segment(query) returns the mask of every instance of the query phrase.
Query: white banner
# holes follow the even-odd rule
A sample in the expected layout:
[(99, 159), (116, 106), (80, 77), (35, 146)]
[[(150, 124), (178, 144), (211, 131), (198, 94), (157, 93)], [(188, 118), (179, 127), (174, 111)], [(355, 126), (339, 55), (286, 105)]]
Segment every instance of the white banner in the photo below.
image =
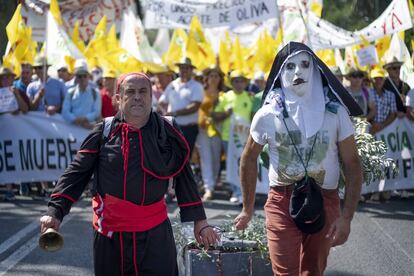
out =
[(273, 0), (242, 0), (238, 1), (230, 0), (199, 1), (189, 0), (145, 0), (143, 3), (143, 9), (145, 12), (145, 16), (144, 24), (147, 29), (162, 28), (188, 28), (193, 16), (197, 15), (200, 22), (204, 28), (223, 26), (236, 26), (252, 22), (259, 22), (271, 18), (277, 18), (277, 1)]
[(386, 155), (388, 157), (394, 159), (399, 170), (399, 175), (393, 176), (391, 172), (387, 172), (387, 176), (385, 180), (374, 182), (367, 186), (368, 185), (363, 184), (362, 191), (363, 194), (381, 191), (408, 189), (414, 189), (414, 183), (414, 123), (406, 118), (401, 119), (397, 119), (390, 125), (376, 135), (377, 139), (384, 141), (388, 148)]
[(363, 35), (368, 41), (372, 41), (381, 37), (405, 30), (413, 27), (409, 6), (407, 0), (394, 0), (380, 16), (373, 22), (366, 27), (359, 31), (355, 32), (357, 36)]
[[(226, 181), (235, 185), (240, 185), (240, 178), (239, 171), (240, 159), (249, 134), (250, 125), (251, 124), (244, 119), (240, 117), (233, 115), (231, 118), (230, 134), (228, 143), (228, 147), (226, 159)], [(258, 175), (256, 189), (256, 193), (267, 194), (269, 189), (268, 176), (267, 170), (258, 163)]]
[(348, 46), (361, 43), (361, 34), (366, 40), (370, 41), (405, 30), (412, 28), (412, 22), (408, 5), (407, 0), (394, 0), (380, 16), (373, 22), (361, 30), (354, 32), (350, 32), (334, 25), (329, 22), (318, 17), (311, 13), (308, 16), (308, 28), (311, 40), (311, 47), (315, 50), (333, 48), (344, 48)]
[(66, 123), (60, 115), (49, 116), (42, 112), (29, 112), (28, 114), (15, 116), (8, 114), (0, 115), (0, 155), (0, 184), (15, 183), (37, 181), (54, 181), (58, 179), (65, 169), (70, 163), (79, 148), (81, 143), (90, 131), (67, 123)]
[[(136, 8), (134, 0), (102, 0), (98, 1), (94, 0), (59, 0), (59, 6), (64, 23), (66, 32), (71, 35), (76, 21), (80, 21), (80, 38), (85, 41), (89, 40), (93, 35), (95, 29), (101, 18), (105, 15), (107, 16), (107, 24), (109, 26), (115, 23), (119, 31), (123, 13), (126, 9), (130, 7), (135, 10)], [(31, 26), (33, 39), (40, 42), (44, 42), (45, 38), (46, 18), (45, 14), (48, 8), (48, 4), (41, 0), (24, 0), (25, 5), (22, 11), (22, 15), (27, 25)]]

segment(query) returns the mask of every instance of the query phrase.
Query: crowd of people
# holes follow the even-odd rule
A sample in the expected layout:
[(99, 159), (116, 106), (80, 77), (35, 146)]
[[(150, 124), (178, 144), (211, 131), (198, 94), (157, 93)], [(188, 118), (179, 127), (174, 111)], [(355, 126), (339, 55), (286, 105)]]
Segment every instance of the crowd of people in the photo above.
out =
[[(230, 130), (230, 119), (232, 115), (237, 115), (250, 122), (261, 105), (262, 95), (266, 85), (266, 73), (258, 71), (252, 74), (253, 78), (249, 79), (243, 72), (236, 70), (225, 76), (219, 67), (210, 67), (203, 71), (201, 75), (196, 73), (195, 67), (189, 57), (177, 62), (177, 73), (166, 66), (164, 71), (151, 74), (152, 90), (152, 108), (162, 115), (174, 117), (189, 145), (193, 156), (192, 161), (200, 167), (201, 175), (200, 191), (203, 195), (203, 200), (210, 200), (214, 198), (214, 188), (221, 185), (221, 173), (227, 152)], [(31, 111), (45, 112), (50, 115), (60, 113), (67, 122), (85, 128), (90, 129), (103, 118), (113, 116), (117, 113), (118, 108), (114, 100), (114, 95), (118, 76), (116, 70), (98, 68), (89, 68), (85, 60), (77, 60), (72, 73), (66, 63), (55, 65), (57, 78), (53, 78), (48, 75), (50, 65), (44, 57), (37, 56), (33, 64), (25, 63), (21, 65), (21, 74), (17, 79), (12, 70), (6, 67), (0, 67), (0, 82), (2, 94), (8, 94), (7, 104), (3, 104), (0, 114), (9, 113), (16, 114)], [(383, 65), (383, 69), (374, 69), (368, 73), (354, 67), (343, 73), (337, 68), (330, 68), (363, 110), (363, 116), (371, 124), (370, 133), (375, 134), (393, 122), (395, 118), (406, 117), (414, 121), (414, 90), (410, 90), (408, 84), (399, 79), (402, 62), (394, 58)], [(240, 183), (230, 183), (232, 195), (230, 201), (234, 203), (241, 203)], [(51, 185), (45, 182), (35, 184), (38, 195), (47, 196)], [(32, 183), (20, 183), (20, 195), (29, 195)], [(14, 200), (13, 186), (8, 184), (4, 200)], [(389, 197), (389, 193), (373, 194), (372, 199), (377, 200)]]

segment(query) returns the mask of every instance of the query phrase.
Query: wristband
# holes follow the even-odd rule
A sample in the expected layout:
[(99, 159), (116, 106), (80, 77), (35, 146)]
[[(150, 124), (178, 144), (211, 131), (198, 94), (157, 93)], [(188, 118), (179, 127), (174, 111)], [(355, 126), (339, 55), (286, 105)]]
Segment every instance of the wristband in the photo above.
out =
[(207, 226), (202, 227), (199, 232), (199, 236), (201, 236), (202, 231), (206, 229), (206, 228), (213, 227), (209, 225), (205, 225)]

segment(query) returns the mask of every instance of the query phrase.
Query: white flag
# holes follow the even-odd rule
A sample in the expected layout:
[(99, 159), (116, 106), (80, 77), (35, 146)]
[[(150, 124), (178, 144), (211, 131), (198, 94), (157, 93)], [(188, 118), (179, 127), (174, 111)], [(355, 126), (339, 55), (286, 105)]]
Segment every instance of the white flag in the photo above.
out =
[[(47, 16), (47, 21), (46, 32), (47, 30), (46, 39), (46, 55), (48, 63), (52, 65), (52, 68), (65, 60), (64, 57), (69, 56), (75, 59), (84, 59), (83, 55), (77, 47), (72, 41), (62, 26), (58, 25), (58, 24), (50, 11), (48, 11)], [(56, 70), (53, 71), (56, 72)]]
[(161, 64), (162, 62), (160, 57), (156, 51), (151, 47), (145, 34), (143, 25), (141, 21), (130, 8), (123, 15), (122, 23), (121, 28), (121, 34), (120, 41), (121, 47), (125, 49), (136, 58), (142, 62), (146, 63), (150, 63)]
[(169, 29), (163, 28), (158, 30), (157, 36), (153, 45), (154, 50), (161, 56), (165, 53), (166, 53), (169, 47), (170, 41)]

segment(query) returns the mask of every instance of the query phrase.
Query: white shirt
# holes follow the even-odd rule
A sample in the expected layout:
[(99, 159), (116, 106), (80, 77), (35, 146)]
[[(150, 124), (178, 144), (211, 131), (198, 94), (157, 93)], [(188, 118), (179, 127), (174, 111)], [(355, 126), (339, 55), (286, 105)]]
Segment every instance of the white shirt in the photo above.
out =
[[(317, 183), (325, 189), (337, 189), (340, 172), (338, 150), (337, 143), (345, 139), (354, 134), (354, 130), (353, 125), (344, 107), (339, 106), (336, 114), (326, 111), (321, 129), (313, 136), (307, 139), (300, 132), (291, 118), (286, 118), (286, 123), (297, 148), (305, 164), (310, 152), (316, 135), (316, 139), (311, 158), (307, 167), (308, 175), (314, 178)], [(269, 150), (270, 163), (269, 174), (269, 186), (282, 186), (291, 184), (303, 178), (304, 176), (304, 168), (296, 152), (282, 119), (282, 113), (279, 117), (270, 111), (271, 105), (264, 105), (255, 115), (252, 122), (250, 133), (255, 142), (262, 145), (269, 144)]]
[[(203, 98), (203, 88), (201, 84), (194, 80), (191, 80), (185, 83), (182, 83), (180, 77), (169, 84), (161, 96), (159, 100), (160, 103), (167, 103), (168, 107), (167, 111), (170, 112), (176, 112), (176, 111), (184, 108), (190, 104), (194, 102), (202, 102)], [(191, 114), (182, 116), (176, 116), (175, 119), (178, 125), (185, 125), (194, 124), (198, 122), (198, 111)]]
[(405, 106), (409, 107), (414, 108), (414, 89), (411, 89), (407, 94), (406, 99)]

